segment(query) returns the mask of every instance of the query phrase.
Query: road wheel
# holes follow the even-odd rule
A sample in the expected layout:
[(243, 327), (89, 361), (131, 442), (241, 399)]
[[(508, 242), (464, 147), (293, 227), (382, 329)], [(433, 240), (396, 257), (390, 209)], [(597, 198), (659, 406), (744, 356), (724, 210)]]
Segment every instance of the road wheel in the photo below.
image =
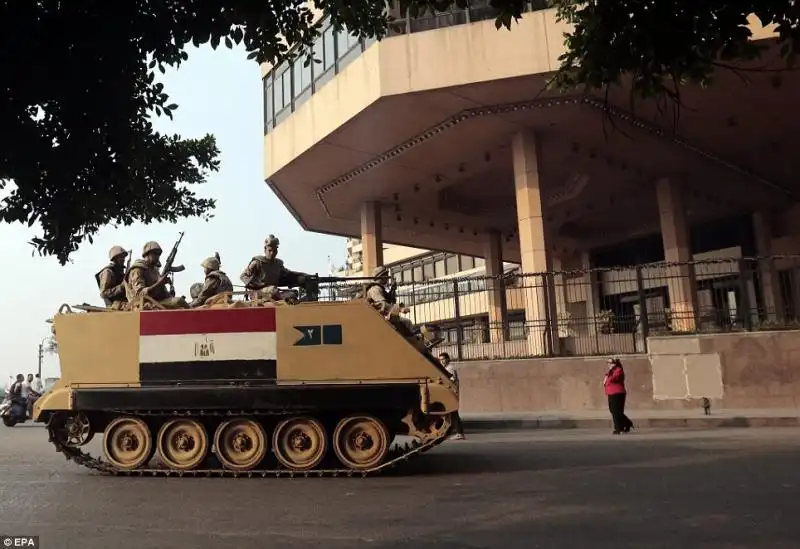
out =
[(248, 419), (236, 419), (222, 422), (216, 430), (214, 439), (215, 453), (225, 469), (237, 471), (248, 471), (258, 466), (264, 458), (268, 449), (268, 440), (265, 430), (258, 422)]
[(298, 417), (282, 420), (276, 427), (273, 434), (273, 450), (278, 461), (287, 468), (294, 470), (308, 470), (317, 467), (323, 459), (327, 450), (327, 436), (323, 425), (316, 419), (309, 417)]
[(380, 465), (387, 456), (391, 442), (389, 432), (383, 422), (371, 415), (354, 415), (342, 419), (338, 424), (333, 435), (334, 450), (341, 463), (351, 469), (359, 471), (369, 470)]
[(120, 469), (127, 470), (137, 469), (147, 464), (153, 456), (154, 450), (153, 439), (149, 428), (142, 419), (131, 417), (118, 417), (109, 423), (104, 433), (103, 440), (103, 449), (105, 457), (111, 464)]
[(209, 446), (207, 431), (201, 423), (194, 419), (176, 418), (167, 421), (160, 429), (157, 438), (157, 446), (160, 459), (170, 468), (180, 470), (192, 470), (201, 464), (208, 454)]
[(16, 425), (17, 421), (13, 417), (3, 416), (2, 418), (3, 424), (7, 427), (13, 427)]

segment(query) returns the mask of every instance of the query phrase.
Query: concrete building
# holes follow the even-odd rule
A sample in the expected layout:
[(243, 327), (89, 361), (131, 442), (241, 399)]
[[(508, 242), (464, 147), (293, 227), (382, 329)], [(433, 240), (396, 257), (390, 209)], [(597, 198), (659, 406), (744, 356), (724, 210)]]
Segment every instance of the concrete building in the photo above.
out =
[[(631, 109), (627, 81), (604, 96), (543, 91), (563, 52), (564, 25), (556, 21), (555, 11), (533, 2), (511, 31), (497, 30), (488, 4), (432, 17), (395, 21), (391, 37), (367, 43), (327, 27), (314, 50), (321, 63), (306, 68), (299, 63), (264, 68), (265, 181), (306, 230), (357, 238), (361, 245), (359, 270), (368, 271), (388, 261), (387, 243), (484, 259), (487, 275), (499, 278), (505, 263), (519, 264), (521, 273), (552, 273), (537, 282), (508, 287), (496, 280), (483, 287), (490, 330), (488, 344), (502, 351), (473, 357), (563, 355), (564, 339), (574, 338), (571, 354), (609, 353), (599, 346), (583, 347), (598, 334), (595, 320), (570, 327), (563, 338), (559, 317), (594, 319), (612, 302), (632, 315), (629, 353), (642, 352), (650, 334), (641, 331), (641, 310), (667, 319), (671, 332), (690, 333), (698, 329), (701, 308), (722, 309), (729, 318), (784, 318), (787, 310), (800, 311), (800, 278), (794, 261), (785, 258), (757, 264), (753, 274), (745, 276), (737, 258), (797, 253), (800, 249), (800, 158), (791, 153), (800, 143), (800, 117), (793, 116), (800, 79), (796, 72), (784, 73), (781, 87), (775, 87), (772, 73), (758, 70), (778, 58), (773, 32), (751, 17), (753, 37), (768, 48), (762, 60), (738, 71), (720, 70), (712, 87), (683, 89), (679, 127), (674, 127), (675, 113), (654, 101), (641, 100)], [(523, 336), (509, 334), (512, 311), (522, 313)], [(707, 265), (699, 273), (692, 260), (727, 257), (731, 262)], [(610, 267), (667, 261), (668, 265), (623, 271)], [(511, 344), (523, 346), (523, 351), (508, 350)]]

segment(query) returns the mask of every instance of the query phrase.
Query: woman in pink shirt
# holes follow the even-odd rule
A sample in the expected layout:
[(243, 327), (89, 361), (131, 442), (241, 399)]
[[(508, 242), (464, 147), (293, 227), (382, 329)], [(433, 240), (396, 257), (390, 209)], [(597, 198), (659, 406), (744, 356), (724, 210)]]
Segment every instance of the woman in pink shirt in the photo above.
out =
[(614, 428), (613, 434), (628, 433), (634, 426), (631, 420), (625, 415), (624, 411), (626, 398), (625, 377), (624, 371), (620, 359), (609, 359), (608, 363), (609, 367), (604, 377), (603, 383), (606, 396), (607, 394), (609, 410), (612, 416)]

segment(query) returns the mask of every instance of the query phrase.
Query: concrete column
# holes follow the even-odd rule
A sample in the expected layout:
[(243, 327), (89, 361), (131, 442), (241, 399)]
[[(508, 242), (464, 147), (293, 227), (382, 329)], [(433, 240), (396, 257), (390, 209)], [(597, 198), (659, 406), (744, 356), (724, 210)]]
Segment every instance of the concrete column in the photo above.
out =
[[(687, 221), (682, 192), (677, 183), (668, 179), (660, 179), (657, 184), (657, 196), (661, 230), (666, 262), (687, 263), (692, 260), (689, 236), (689, 227)], [(683, 332), (695, 330), (696, 306), (697, 295), (694, 269), (687, 264), (674, 267), (667, 267), (666, 272), (673, 331)]]
[[(552, 270), (552, 264), (548, 252), (547, 234), (541, 199), (540, 175), (538, 161), (540, 147), (535, 134), (530, 129), (514, 135), (512, 141), (513, 161), (522, 273), (545, 273)], [(559, 339), (550, 335), (555, 329), (548, 333), (548, 310), (553, 312), (554, 319), (556, 309), (554, 292), (547, 292), (548, 276), (536, 276), (527, 278), (525, 285), (525, 312), (529, 349), (531, 355), (545, 355), (550, 348), (548, 340), (553, 342), (552, 352), (558, 353), (557, 344)]]
[(371, 276), (373, 270), (378, 266), (383, 265), (383, 244), (382, 231), (381, 208), (380, 203), (374, 202), (367, 202), (362, 205), (361, 214), (362, 265), (364, 276)]
[[(764, 313), (764, 320), (776, 322), (783, 321), (785, 315), (780, 288), (780, 284), (775, 262), (770, 260), (761, 260), (758, 266), (759, 277)], [(757, 256), (767, 257), (772, 255), (772, 233), (768, 215), (764, 212), (757, 212), (752, 215)]]
[[(505, 289), (501, 280), (492, 278), (487, 285), (489, 327), (491, 343), (501, 343), (507, 341), (507, 306)], [(496, 231), (491, 231), (488, 236), (485, 246), (485, 261), (487, 276), (492, 277), (500, 277), (503, 273), (502, 242), (500, 233)]]

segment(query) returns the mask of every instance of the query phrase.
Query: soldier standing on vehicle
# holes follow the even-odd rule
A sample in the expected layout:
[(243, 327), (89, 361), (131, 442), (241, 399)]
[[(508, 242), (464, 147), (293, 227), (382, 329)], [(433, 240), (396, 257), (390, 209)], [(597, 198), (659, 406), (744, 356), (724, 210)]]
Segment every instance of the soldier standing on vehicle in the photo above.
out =
[(125, 272), (125, 267), (124, 263), (128, 253), (125, 249), (120, 246), (113, 246), (109, 252), (110, 263), (95, 275), (101, 297), (107, 307), (114, 309), (121, 309), (127, 301), (126, 293), (124, 284)]
[(205, 273), (205, 279), (202, 288), (197, 296), (191, 302), (190, 307), (197, 307), (203, 305), (209, 299), (217, 295), (230, 292), (233, 292), (233, 285), (226, 273), (220, 270), (221, 266), (219, 255), (207, 258), (201, 263)]
[(131, 266), (125, 276), (125, 280), (127, 284), (128, 301), (132, 303), (135, 298), (147, 296), (155, 300), (164, 307), (169, 309), (186, 308), (188, 304), (184, 297), (176, 297), (167, 292), (166, 285), (169, 280), (168, 272), (162, 275), (158, 270), (162, 249), (157, 242), (152, 241), (145, 244), (142, 259), (137, 259)]
[(413, 323), (407, 318), (400, 316), (400, 314), (408, 312), (408, 309), (403, 306), (397, 304), (395, 299), (392, 299), (386, 289), (388, 283), (390, 278), (388, 269), (383, 266), (379, 266), (373, 272), (374, 282), (368, 284), (365, 293), (365, 297), (380, 313), (386, 317), (397, 327), (401, 327), (410, 333), (403, 335), (410, 335), (414, 333)]
[(284, 286), (293, 287), (305, 284), (308, 274), (289, 270), (284, 266), (283, 260), (277, 258), (279, 244), (279, 239), (270, 234), (265, 241), (264, 256), (254, 256), (240, 276), (240, 279), (248, 290), (255, 290), (264, 297), (275, 299), (279, 297), (278, 286)]

